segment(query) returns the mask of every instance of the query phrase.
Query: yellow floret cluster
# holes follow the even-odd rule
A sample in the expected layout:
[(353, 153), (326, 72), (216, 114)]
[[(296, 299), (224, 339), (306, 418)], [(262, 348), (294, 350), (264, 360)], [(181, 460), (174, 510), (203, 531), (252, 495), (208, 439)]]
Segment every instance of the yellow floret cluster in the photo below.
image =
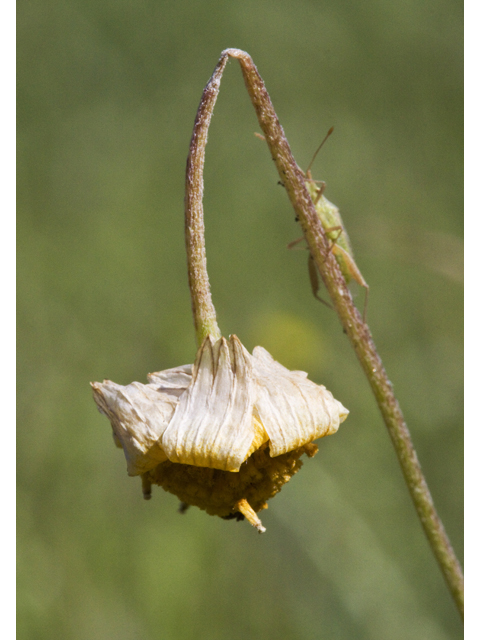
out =
[(239, 500), (246, 499), (256, 513), (267, 507), (266, 501), (274, 496), (291, 477), (299, 471), (303, 463), (299, 458), (304, 454), (311, 458), (319, 451), (315, 444), (310, 443), (273, 458), (269, 454), (268, 441), (251, 455), (241, 466), (239, 472), (231, 472), (215, 469), (165, 461), (143, 475), (142, 479), (145, 498), (149, 498), (152, 484), (160, 485), (164, 490), (177, 496), (184, 505), (196, 506), (212, 515), (217, 515), (225, 519), (234, 518), (243, 519), (236, 506)]

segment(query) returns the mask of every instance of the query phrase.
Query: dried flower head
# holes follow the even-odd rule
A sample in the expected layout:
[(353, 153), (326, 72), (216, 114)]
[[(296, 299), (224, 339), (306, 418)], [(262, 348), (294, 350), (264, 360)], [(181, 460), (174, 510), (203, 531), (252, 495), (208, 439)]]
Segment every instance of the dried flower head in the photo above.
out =
[(313, 440), (335, 432), (349, 413), (325, 388), (309, 381), (305, 372), (290, 371), (274, 360), (264, 348), (256, 347), (251, 356), (237, 337), (221, 338), (215, 342), (208, 335), (199, 349), (194, 365), (187, 365), (148, 375), (149, 385), (134, 382), (125, 387), (109, 381), (92, 384), (95, 400), (99, 408), (111, 421), (115, 442), (124, 450), (129, 475), (142, 475), (145, 497), (149, 497), (151, 484), (156, 484), (179, 497), (184, 505), (196, 505), (210, 514), (228, 518), (245, 516), (260, 531), (265, 531), (256, 515), (301, 466), (300, 456), (305, 453), (311, 458), (318, 451)]
[(317, 451), (314, 440), (336, 431), (349, 412), (325, 388), (308, 380), (306, 372), (286, 370), (264, 348), (256, 347), (251, 356), (237, 337), (222, 338), (211, 297), (206, 262), (203, 215), (203, 169), (208, 130), (219, 89), (221, 76), (229, 55), (245, 55), (235, 49), (223, 54), (203, 94), (195, 121), (187, 164), (185, 204), (185, 227), (189, 281), (195, 327), (199, 348), (194, 365), (186, 365), (149, 375), (149, 383), (145, 385), (137, 382), (122, 386), (107, 380), (102, 383), (92, 383), (94, 398), (100, 410), (110, 419), (116, 444), (124, 450), (129, 476), (141, 475), (144, 498), (150, 498), (153, 483), (178, 496), (182, 502), (181, 512), (191, 504), (223, 518), (246, 519), (261, 532), (265, 531), (257, 514), (266, 504), (301, 467), (300, 457), (305, 453), (311, 458)]

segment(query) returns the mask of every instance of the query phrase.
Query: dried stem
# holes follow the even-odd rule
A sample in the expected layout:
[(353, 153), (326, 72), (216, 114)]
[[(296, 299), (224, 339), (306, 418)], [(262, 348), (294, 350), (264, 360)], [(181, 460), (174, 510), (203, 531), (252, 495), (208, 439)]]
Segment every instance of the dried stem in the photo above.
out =
[(199, 348), (207, 334), (211, 335), (215, 342), (222, 336), (216, 320), (215, 308), (212, 301), (206, 263), (204, 216), (203, 215), (203, 172), (208, 131), (213, 111), (218, 95), (221, 77), (229, 56), (223, 56), (204, 90), (195, 121), (187, 162), (185, 200), (185, 232), (189, 285), (191, 294), (193, 315), (197, 341)]
[[(463, 618), (463, 576), (461, 567), (434, 506), (432, 498), (422, 471), (405, 421), (382, 362), (377, 352), (369, 329), (354, 305), (351, 295), (336, 260), (331, 251), (322, 225), (306, 187), (304, 176), (295, 161), (264, 84), (250, 56), (241, 50), (227, 49), (222, 54), (212, 77), (205, 89), (197, 117), (190, 152), (187, 174), (187, 210), (194, 211), (199, 220), (202, 213), (201, 204), (191, 202), (191, 197), (200, 199), (203, 190), (201, 185), (205, 142), (212, 111), (218, 94), (219, 84), (228, 56), (239, 60), (246, 86), (277, 169), (302, 227), (308, 246), (345, 331), (355, 351), (370, 384), (393, 443), (406, 482), (422, 525), (457, 606)], [(205, 316), (206, 320), (196, 320), (204, 317), (194, 301), (194, 312), (197, 334), (202, 331), (198, 323), (210, 321), (211, 313)], [(192, 259), (189, 253), (189, 276), (194, 282), (196, 275), (196, 252), (192, 250)], [(206, 270), (201, 286), (192, 286), (198, 292), (207, 290), (210, 309), (213, 310), (208, 289)], [(196, 227), (203, 233), (203, 221), (196, 221)], [(194, 153), (198, 159), (200, 169), (195, 168)]]

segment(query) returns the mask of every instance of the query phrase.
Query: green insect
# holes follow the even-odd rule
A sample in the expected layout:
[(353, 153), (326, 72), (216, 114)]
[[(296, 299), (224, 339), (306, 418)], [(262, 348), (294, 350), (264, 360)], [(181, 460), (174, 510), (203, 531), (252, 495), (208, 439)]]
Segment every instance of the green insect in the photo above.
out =
[[(365, 322), (368, 299), (369, 287), (355, 262), (351, 245), (338, 208), (323, 195), (326, 186), (324, 182), (314, 180), (311, 171), (311, 167), (319, 151), (333, 131), (333, 126), (327, 134), (315, 153), (309, 166), (304, 175), (307, 189), (315, 206), (316, 211), (327, 236), (331, 243), (330, 248), (335, 257), (347, 284), (352, 280), (356, 281), (359, 285), (365, 289), (365, 297), (363, 317)], [(308, 266), (313, 295), (324, 304), (331, 306), (318, 295), (319, 287), (319, 278), (313, 258), (310, 253)], [(287, 248), (292, 248), (304, 238), (302, 237), (290, 243)]]

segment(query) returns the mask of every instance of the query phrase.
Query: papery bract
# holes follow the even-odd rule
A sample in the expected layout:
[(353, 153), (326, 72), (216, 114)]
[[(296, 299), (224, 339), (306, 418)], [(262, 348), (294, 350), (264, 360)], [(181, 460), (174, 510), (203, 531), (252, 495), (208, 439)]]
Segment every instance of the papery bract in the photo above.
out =
[[(99, 410), (111, 420), (115, 442), (124, 449), (129, 475), (142, 475), (148, 494), (151, 483), (160, 484), (189, 504), (193, 504), (224, 517), (240, 511), (252, 522), (244, 493), (248, 491), (250, 500), (260, 510), (265, 504), (300, 467), (299, 457), (304, 453), (314, 455), (317, 448), (309, 445), (313, 440), (335, 432), (349, 413), (326, 388), (307, 379), (307, 373), (300, 371), (290, 371), (281, 365), (262, 347), (255, 347), (251, 356), (237, 337), (221, 338), (215, 344), (209, 335), (198, 351), (195, 363), (151, 374), (147, 385), (136, 382), (124, 386), (108, 381), (91, 384)], [(230, 473), (239, 474), (237, 479), (229, 478)], [(250, 488), (258, 486), (253, 495)]]

